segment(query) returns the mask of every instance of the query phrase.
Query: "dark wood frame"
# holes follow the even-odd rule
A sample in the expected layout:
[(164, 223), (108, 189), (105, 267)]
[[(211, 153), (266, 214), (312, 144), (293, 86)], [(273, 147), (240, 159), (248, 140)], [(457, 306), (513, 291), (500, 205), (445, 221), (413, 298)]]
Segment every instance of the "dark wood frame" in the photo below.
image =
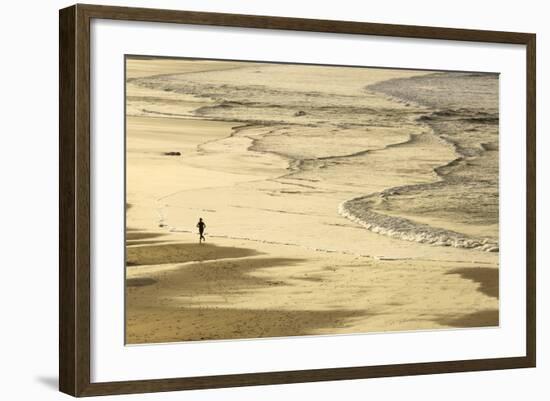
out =
[[(60, 46), (59, 89), (60, 158), (59, 185), (59, 248), (60, 256), (59, 275), (59, 390), (74, 396), (84, 396), (181, 390), (367, 378), (534, 367), (536, 363), (536, 210), (536, 137), (536, 38), (536, 34), (365, 23), (360, 22), (321, 20), (244, 15), (86, 5), (78, 4), (59, 11)], [(90, 22), (92, 18), (106, 19), (287, 30), (401, 37), (517, 44), (526, 45), (527, 87), (527, 160), (526, 295), (526, 356), (516, 357), (357, 367), (195, 377), (94, 383), (90, 382), (90, 123)]]

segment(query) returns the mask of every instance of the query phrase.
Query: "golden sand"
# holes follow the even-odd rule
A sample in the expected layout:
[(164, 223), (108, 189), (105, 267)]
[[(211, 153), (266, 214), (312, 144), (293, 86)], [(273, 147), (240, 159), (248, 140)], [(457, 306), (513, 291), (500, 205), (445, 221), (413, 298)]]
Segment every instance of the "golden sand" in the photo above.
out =
[[(127, 86), (128, 105), (127, 128), (127, 208), (126, 343), (140, 343), (331, 334), (489, 326), (498, 325), (498, 254), (404, 241), (372, 232), (338, 214), (338, 204), (360, 193), (346, 182), (346, 175), (329, 176), (321, 170), (304, 171), (301, 176), (288, 176), (288, 160), (276, 153), (250, 150), (255, 138), (268, 128), (252, 127), (231, 118), (196, 118), (193, 110), (213, 103), (210, 99), (135, 85), (130, 79)], [(407, 174), (413, 163), (429, 167), (444, 164), (454, 157), (452, 149), (436, 141), (427, 141), (420, 147), (394, 147), (391, 154), (378, 151), (389, 143), (402, 142), (414, 128), (423, 133), (427, 127), (415, 127), (414, 122), (405, 122), (404, 128), (380, 127), (384, 135), (372, 136), (355, 149), (353, 143), (341, 149), (343, 155), (362, 149), (372, 149), (368, 169), (350, 174), (365, 174), (368, 179), (363, 189), (372, 192), (409, 182), (431, 182), (433, 175), (428, 173)], [(222, 65), (210, 62), (187, 64), (172, 60), (128, 60), (128, 78), (165, 74), (210, 73), (192, 79), (213, 82), (224, 80), (223, 68), (232, 74), (240, 74), (238, 62)], [(350, 80), (332, 81), (325, 91), (352, 93), (371, 83), (423, 73), (393, 70), (354, 71)], [(410, 110), (410, 106), (385, 97), (369, 94), (369, 105), (378, 109)], [(200, 216), (206, 220), (206, 244), (199, 244), (195, 225)], [(310, 141), (308, 147), (296, 141), (293, 148), (316, 153), (324, 152)], [(281, 79), (281, 65), (273, 68), (272, 79)], [(482, 230), (457, 225), (453, 229), (476, 232)], [(308, 135), (323, 135), (312, 128), (303, 128)], [(292, 90), (292, 83), (283, 82), (280, 87)], [(394, 169), (386, 161), (396, 160)], [(348, 135), (360, 135), (349, 128)], [(334, 150), (339, 141), (328, 147)], [(165, 153), (180, 152), (172, 157)]]

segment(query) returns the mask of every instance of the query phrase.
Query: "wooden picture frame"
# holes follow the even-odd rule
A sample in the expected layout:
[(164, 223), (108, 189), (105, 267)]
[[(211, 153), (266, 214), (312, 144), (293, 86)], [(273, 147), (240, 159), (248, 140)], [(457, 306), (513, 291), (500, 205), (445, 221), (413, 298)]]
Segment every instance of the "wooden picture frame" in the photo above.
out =
[[(536, 39), (535, 34), (381, 24), (355, 22), (196, 12), (86, 5), (80, 4), (60, 10), (59, 21), (60, 66), (59, 71), (60, 179), (59, 222), (60, 226), (59, 247), (60, 256), (59, 273), (59, 391), (75, 396), (86, 396), (213, 388), (382, 377), (534, 367), (536, 359), (536, 278), (535, 256), (536, 252), (536, 200), (535, 151), (536, 91), (535, 87), (536, 61), (535, 57)], [(91, 382), (90, 375), (91, 354), (90, 309), (90, 110), (90, 21), (96, 19), (101, 19), (235, 27), (413, 38), (526, 45), (527, 98), (526, 139), (527, 143), (526, 244), (526, 356), (513, 357), (389, 365), (272, 372), (111, 382)]]

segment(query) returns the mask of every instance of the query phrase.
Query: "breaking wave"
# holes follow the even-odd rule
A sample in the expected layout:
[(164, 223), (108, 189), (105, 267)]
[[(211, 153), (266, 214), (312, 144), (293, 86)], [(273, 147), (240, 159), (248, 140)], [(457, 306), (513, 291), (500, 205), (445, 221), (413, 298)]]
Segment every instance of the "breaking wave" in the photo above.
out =
[(384, 192), (368, 196), (355, 198), (344, 202), (339, 205), (338, 212), (343, 216), (359, 224), (373, 232), (401, 240), (411, 241), (441, 246), (449, 246), (460, 248), (476, 249), (491, 252), (499, 252), (498, 243), (486, 238), (473, 238), (460, 233), (416, 222), (402, 217), (390, 216), (371, 210), (368, 205), (374, 197), (384, 197)]
[[(438, 216), (454, 213), (453, 217), (466, 223), (493, 224), (498, 223), (498, 77), (490, 74), (452, 74), (439, 73), (431, 75), (385, 81), (366, 88), (398, 99), (423, 105), (432, 109), (431, 113), (418, 117), (417, 122), (429, 125), (435, 135), (452, 146), (457, 156), (453, 161), (433, 169), (437, 180), (430, 183), (406, 185), (359, 197), (340, 203), (338, 210), (340, 214), (373, 232), (397, 239), (435, 245), (499, 252), (498, 238), (482, 238), (418, 222), (396, 214)], [(423, 208), (410, 204), (412, 199), (423, 199)]]

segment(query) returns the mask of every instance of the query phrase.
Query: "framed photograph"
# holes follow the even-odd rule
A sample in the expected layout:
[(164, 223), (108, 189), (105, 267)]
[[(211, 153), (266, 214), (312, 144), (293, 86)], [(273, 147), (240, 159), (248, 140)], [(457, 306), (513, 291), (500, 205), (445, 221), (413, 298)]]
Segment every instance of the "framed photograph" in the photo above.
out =
[(533, 367), (536, 359), (535, 278), (535, 34), (520, 33), (85, 5), (75, 5), (60, 12), (60, 390), (74, 396), (87, 396)]

